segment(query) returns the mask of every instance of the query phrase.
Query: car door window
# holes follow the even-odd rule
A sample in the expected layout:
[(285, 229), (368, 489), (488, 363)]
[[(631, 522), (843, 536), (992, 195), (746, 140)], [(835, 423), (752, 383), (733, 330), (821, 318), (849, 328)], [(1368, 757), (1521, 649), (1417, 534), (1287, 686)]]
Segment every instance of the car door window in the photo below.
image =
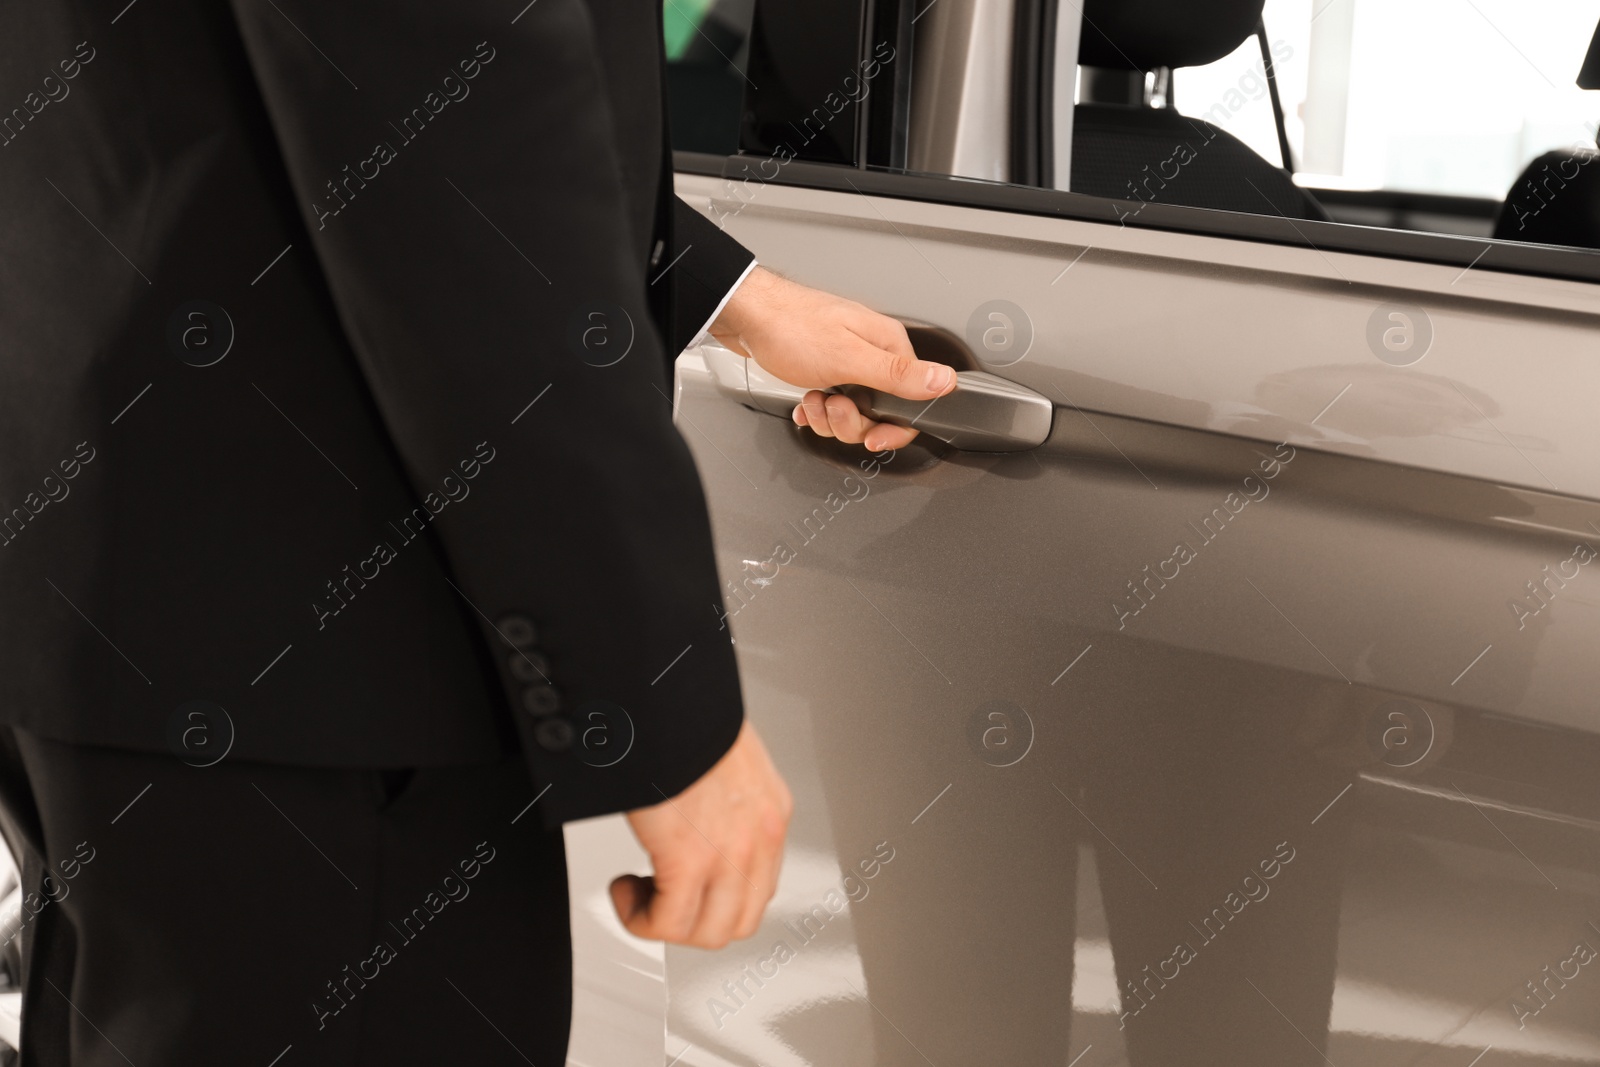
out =
[(738, 149), (738, 128), (745, 84), (749, 32), (755, 0), (663, 0), (663, 28), (667, 62), (669, 113), (673, 147), (678, 150), (732, 155)]
[(1594, 153), (1600, 96), (1574, 84), (1600, 14), (1590, 0), (1557, 0), (1539, 5), (1537, 19), (1511, 0), (1484, 0), (1443, 15), (1439, 5), (1412, 1), (1377, 5), (1353, 0), (1266, 0), (1263, 21), (1282, 107), (1289, 161), (1282, 156), (1260, 43), (1252, 36), (1221, 60), (1173, 71), (1163, 93), (1177, 113), (1214, 124), (1274, 165), (1286, 165), (1335, 221), (1547, 242), (1563, 232), (1533, 234), (1526, 220), (1568, 185)]
[[(1526, 163), (1544, 151), (1594, 145), (1596, 119), (1600, 119), (1600, 95), (1576, 88), (1575, 80), (1600, 13), (1593, 0), (1548, 0), (1539, 4), (1536, 19), (1514, 0), (1481, 0), (1444, 14), (1441, 4), (1417, 2), (1361, 3), (1356, 0), (1268, 0), (1263, 16), (1274, 50), (1289, 139), (1306, 184), (1502, 198)], [(1249, 45), (1216, 65), (1181, 72), (1179, 109), (1194, 115), (1205, 100), (1223, 98), (1242, 64), (1256, 61)], [(1257, 92), (1236, 133), (1271, 158), (1277, 154), (1270, 115)]]

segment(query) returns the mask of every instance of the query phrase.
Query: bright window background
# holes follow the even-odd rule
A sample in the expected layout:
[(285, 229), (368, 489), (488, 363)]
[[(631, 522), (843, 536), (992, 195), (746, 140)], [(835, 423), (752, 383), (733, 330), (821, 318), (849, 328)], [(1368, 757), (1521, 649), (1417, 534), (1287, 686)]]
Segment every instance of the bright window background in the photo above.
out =
[[(1503, 198), (1527, 162), (1545, 150), (1594, 147), (1600, 92), (1579, 91), (1573, 83), (1600, 18), (1600, 0), (1267, 0), (1264, 17), (1275, 57), (1289, 140), (1305, 185), (1406, 190)], [(1253, 37), (1229, 56), (1205, 67), (1180, 69), (1173, 77), (1177, 110), (1216, 122), (1275, 164), (1280, 157), (1270, 103), (1260, 71), (1259, 46)]]

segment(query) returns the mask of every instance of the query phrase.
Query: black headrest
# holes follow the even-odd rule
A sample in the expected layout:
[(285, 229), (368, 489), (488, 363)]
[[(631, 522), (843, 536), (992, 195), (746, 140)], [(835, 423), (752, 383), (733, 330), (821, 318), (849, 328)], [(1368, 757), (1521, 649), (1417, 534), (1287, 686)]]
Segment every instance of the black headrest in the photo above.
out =
[(1265, 0), (1084, 0), (1079, 62), (1092, 67), (1145, 71), (1161, 68), (1205, 65), (1229, 54), (1253, 33), (1260, 18)]
[(1600, 89), (1600, 26), (1597, 26), (1582, 67), (1576, 81), (1577, 87), (1587, 90), (1593, 90)]

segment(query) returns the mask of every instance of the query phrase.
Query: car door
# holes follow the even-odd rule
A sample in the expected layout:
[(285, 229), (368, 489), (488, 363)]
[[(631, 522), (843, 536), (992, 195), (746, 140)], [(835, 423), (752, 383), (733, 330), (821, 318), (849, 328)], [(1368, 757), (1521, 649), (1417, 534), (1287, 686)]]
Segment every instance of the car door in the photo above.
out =
[[(677, 189), (779, 272), (903, 319), (926, 357), (953, 363), (981, 403), (913, 411), (926, 431), (915, 446), (883, 456), (818, 438), (786, 417), (796, 392), (713, 343), (679, 358), (675, 408), (706, 485), (749, 711), (797, 797), (780, 892), (757, 936), (718, 952), (667, 950), (668, 1059), (691, 1065), (1129, 1064), (1549, 1064), (1600, 1059), (1600, 720), (1595, 699), (1600, 641), (1597, 290), (1594, 254), (1162, 205), (1138, 213), (1074, 193), (870, 169), (871, 132), (825, 139), (850, 159), (816, 162), (774, 137), (773, 91), (752, 120), (750, 90), (742, 157), (680, 156)], [(814, 9), (761, 0), (753, 82), (783, 71), (782, 30)], [(994, 9), (946, 0), (941, 34), (917, 37), (915, 56), (960, 54)], [(843, 48), (861, 64), (887, 39), (880, 9)], [(798, 142), (810, 107), (794, 75), (788, 94)], [(1048, 424), (1039, 444), (1018, 429), (1043, 404)], [(859, 98), (839, 113), (866, 128), (877, 121)]]

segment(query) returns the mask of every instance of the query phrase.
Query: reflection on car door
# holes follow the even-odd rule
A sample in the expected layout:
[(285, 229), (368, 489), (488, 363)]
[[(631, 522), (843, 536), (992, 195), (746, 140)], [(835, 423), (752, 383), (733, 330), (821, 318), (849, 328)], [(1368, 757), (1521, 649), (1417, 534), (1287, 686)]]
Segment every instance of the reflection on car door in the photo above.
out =
[(669, 1048), (686, 1064), (797, 1065), (1028, 1064), (1538, 1064), (1600, 1059), (1600, 747), (1594, 698), (1600, 630), (1600, 443), (1589, 408), (1600, 391), (1592, 284), (898, 198), (892, 178), (855, 174), (860, 192), (679, 174), (679, 191), (784, 274), (962, 340), (981, 367), (1053, 402), (1053, 429), (1041, 447), (1003, 454), (964, 451), (930, 440), (884, 457), (816, 438), (774, 414), (782, 389), (713, 345), (679, 360), (677, 408), (709, 495), (747, 704), (798, 800), (782, 885), (760, 934), (720, 952), (668, 950)]

